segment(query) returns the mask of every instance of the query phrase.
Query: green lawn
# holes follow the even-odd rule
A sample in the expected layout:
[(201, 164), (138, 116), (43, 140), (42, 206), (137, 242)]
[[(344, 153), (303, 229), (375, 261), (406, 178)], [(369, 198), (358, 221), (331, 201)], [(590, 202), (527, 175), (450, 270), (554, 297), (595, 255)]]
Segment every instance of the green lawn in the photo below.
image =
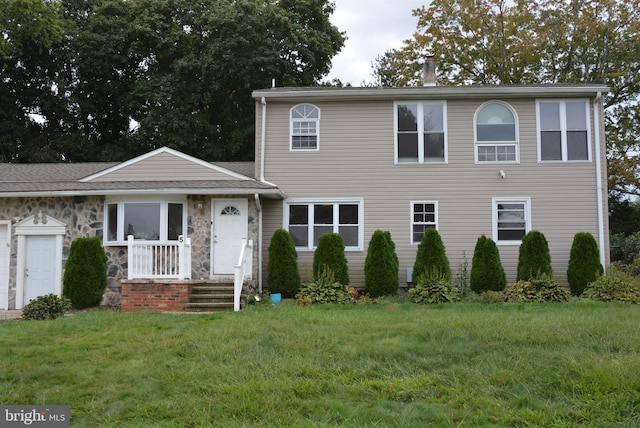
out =
[(425, 306), (385, 299), (379, 305), (297, 307), (292, 300), (277, 305), (261, 304), (236, 313), (193, 315), (99, 311), (79, 313), (52, 321), (11, 321), (0, 323), (0, 404), (58, 404), (71, 406), (71, 426), (158, 427), (254, 426), (455, 427), (499, 426), (512, 427), (563, 427), (578, 426), (615, 427), (640, 426), (640, 306), (577, 301), (561, 304), (517, 304), (487, 305), (476, 303)]

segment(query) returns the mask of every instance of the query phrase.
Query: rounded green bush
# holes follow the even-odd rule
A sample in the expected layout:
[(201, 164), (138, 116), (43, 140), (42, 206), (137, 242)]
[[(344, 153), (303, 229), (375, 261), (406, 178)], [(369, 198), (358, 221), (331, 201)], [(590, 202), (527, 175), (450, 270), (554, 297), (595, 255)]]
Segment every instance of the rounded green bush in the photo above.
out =
[(472, 266), (470, 276), (470, 286), (473, 291), (477, 293), (481, 293), (487, 291), (502, 291), (507, 286), (506, 275), (500, 259), (499, 251), (494, 241), (482, 234), (477, 240), (472, 260)]
[(451, 271), (445, 248), (439, 233), (436, 229), (427, 229), (418, 247), (412, 275), (414, 279), (423, 274), (431, 275), (435, 272), (442, 275), (447, 279), (451, 279)]
[(569, 283), (572, 294), (577, 295), (581, 295), (589, 283), (594, 281), (602, 274), (604, 270), (600, 260), (599, 250), (595, 239), (591, 233), (585, 232), (575, 234), (571, 249), (567, 272), (567, 279)]
[(63, 278), (63, 296), (70, 300), (73, 308), (80, 309), (97, 306), (100, 302), (107, 284), (107, 258), (100, 237), (82, 237), (74, 240), (71, 244)]
[(281, 293), (283, 297), (290, 298), (295, 296), (301, 284), (297, 259), (297, 253), (293, 240), (288, 232), (283, 229), (279, 229), (274, 232), (268, 249), (267, 282), (268, 288), (271, 293)]
[(22, 317), (25, 320), (51, 320), (63, 315), (71, 308), (71, 302), (67, 299), (58, 297), (54, 294), (47, 294), (49, 295), (39, 296), (32, 300), (23, 308)]
[(338, 233), (326, 233), (319, 237), (317, 248), (314, 253), (312, 272), (313, 278), (319, 278), (323, 271), (328, 268), (332, 271), (337, 282), (344, 285), (349, 285), (348, 265), (345, 253), (345, 247), (343, 238)]
[(380, 230), (376, 230), (373, 234), (369, 243), (364, 269), (365, 279), (364, 289), (372, 297), (376, 297), (396, 294), (399, 286), (397, 256), (394, 249), (395, 248), (389, 232), (384, 232)]
[(549, 277), (553, 277), (553, 273), (551, 264), (551, 260), (548, 243), (543, 233), (534, 230), (529, 232), (523, 237), (519, 250), (517, 274), (517, 281), (522, 280), (527, 281), (545, 274)]

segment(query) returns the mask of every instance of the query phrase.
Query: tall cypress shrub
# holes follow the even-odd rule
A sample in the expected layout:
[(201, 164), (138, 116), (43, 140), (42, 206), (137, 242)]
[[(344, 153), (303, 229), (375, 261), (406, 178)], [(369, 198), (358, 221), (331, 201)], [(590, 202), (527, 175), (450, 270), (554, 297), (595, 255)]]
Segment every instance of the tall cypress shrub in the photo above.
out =
[(414, 284), (421, 274), (425, 274), (429, 275), (436, 273), (450, 279), (451, 277), (451, 271), (445, 248), (439, 233), (436, 229), (427, 229), (418, 247), (412, 275)]
[(81, 237), (74, 240), (71, 244), (63, 278), (63, 296), (69, 299), (73, 308), (80, 309), (97, 306), (100, 302), (107, 284), (107, 257), (99, 237)]
[(506, 286), (506, 275), (500, 259), (499, 251), (494, 241), (482, 234), (477, 240), (472, 260), (472, 266), (470, 276), (470, 288), (477, 293), (481, 293), (485, 291), (502, 291)]
[(398, 286), (399, 288), (399, 259), (397, 255), (395, 242), (393, 240), (390, 232), (388, 231), (384, 231), (383, 233), (385, 238), (388, 242), (393, 259), (394, 263), (394, 274), (396, 279), (397, 277), (398, 281)]
[(349, 281), (348, 266), (345, 251), (344, 240), (338, 233), (325, 233), (319, 238), (317, 247), (314, 253), (312, 273), (314, 278), (318, 278), (325, 268), (331, 269), (335, 276), (335, 280), (341, 284), (348, 285)]
[(399, 286), (397, 257), (392, 244), (390, 233), (376, 230), (373, 234), (369, 243), (364, 269), (365, 279), (365, 291), (372, 297), (376, 297), (396, 294)]
[(277, 229), (273, 235), (268, 249), (267, 282), (270, 293), (281, 293), (284, 297), (291, 298), (295, 296), (301, 284), (297, 260), (297, 253), (293, 240), (288, 232), (283, 229)]
[(553, 273), (551, 264), (551, 260), (548, 243), (543, 233), (538, 231), (532, 230), (523, 237), (519, 250), (517, 274), (517, 280), (523, 280), (528, 281), (529, 279), (538, 277), (543, 274), (552, 277)]
[(568, 264), (567, 277), (570, 287), (571, 293), (575, 295), (581, 295), (589, 283), (595, 281), (599, 275), (603, 274), (604, 270), (600, 260), (598, 248), (596, 241), (592, 234), (587, 232), (580, 232), (575, 235), (570, 252), (570, 256)]

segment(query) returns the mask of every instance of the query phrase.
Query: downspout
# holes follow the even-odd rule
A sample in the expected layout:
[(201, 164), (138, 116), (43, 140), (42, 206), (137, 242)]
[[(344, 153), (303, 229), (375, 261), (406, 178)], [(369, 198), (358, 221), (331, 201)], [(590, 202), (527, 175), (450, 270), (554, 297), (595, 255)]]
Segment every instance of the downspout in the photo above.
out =
[[(263, 213), (258, 193), (254, 195), (258, 211), (258, 288), (259, 293), (262, 294), (263, 290), (263, 235)], [(262, 107), (261, 134), (260, 165), (260, 181), (265, 183), (265, 175), (264, 171), (265, 161), (266, 131), (266, 119), (267, 105), (265, 97), (261, 97), (261, 102)]]
[(265, 158), (266, 134), (266, 117), (267, 105), (265, 97), (261, 97), (262, 110), (262, 114), (261, 137), (261, 141), (260, 164), (260, 181), (265, 183), (265, 176), (264, 172)]
[(599, 107), (602, 100), (602, 95), (600, 91), (598, 91), (594, 101), (594, 121), (596, 164), (596, 169), (597, 175), (596, 180), (598, 215), (598, 230), (600, 254), (600, 261), (604, 269), (606, 270), (605, 259), (604, 223), (603, 194), (603, 184), (601, 154), (600, 146), (601, 142), (600, 133), (600, 112)]
[(263, 252), (262, 247), (263, 210), (262, 212), (261, 202), (258, 194), (254, 194), (255, 201), (258, 212), (258, 244), (257, 242), (258, 250), (258, 291), (261, 295), (263, 291), (263, 284), (262, 279), (263, 274), (262, 261), (262, 256)]

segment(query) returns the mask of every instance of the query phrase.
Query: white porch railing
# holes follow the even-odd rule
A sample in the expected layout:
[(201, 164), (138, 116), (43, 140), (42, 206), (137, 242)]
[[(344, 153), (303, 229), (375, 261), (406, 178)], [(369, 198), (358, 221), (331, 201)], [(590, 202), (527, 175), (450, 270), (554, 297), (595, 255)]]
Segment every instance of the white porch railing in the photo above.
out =
[(246, 278), (251, 280), (253, 255), (253, 240), (242, 239), (242, 246), (238, 262), (234, 269), (234, 311), (240, 311), (240, 298), (245, 277)]
[(146, 241), (135, 241), (133, 235), (129, 235), (127, 240), (128, 252), (128, 279), (188, 279), (191, 275), (191, 239), (180, 236), (178, 242), (172, 243), (153, 243)]

